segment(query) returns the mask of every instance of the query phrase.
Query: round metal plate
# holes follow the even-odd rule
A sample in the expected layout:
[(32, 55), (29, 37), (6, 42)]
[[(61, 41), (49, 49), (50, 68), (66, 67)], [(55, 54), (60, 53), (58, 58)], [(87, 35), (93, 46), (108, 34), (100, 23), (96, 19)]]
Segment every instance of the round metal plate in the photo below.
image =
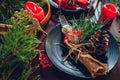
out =
[[(91, 78), (91, 77), (89, 72), (84, 65), (80, 63), (81, 62), (75, 63), (72, 59), (68, 58), (66, 61), (63, 61), (64, 58), (67, 54), (68, 49), (63, 46), (64, 45), (63, 41), (64, 42), (63, 40), (64, 36), (61, 31), (61, 26), (60, 24), (56, 26), (49, 32), (49, 33), (46, 39), (46, 42), (45, 47), (47, 55), (51, 61), (56, 67), (64, 72), (73, 76), (85, 78)], [(117, 62), (119, 54), (119, 51), (118, 46), (116, 41), (110, 33), (108, 33), (110, 36), (109, 40), (109, 44), (107, 52), (103, 55), (101, 55), (97, 57), (94, 58), (96, 58), (102, 62), (108, 64), (109, 71), (110, 70), (114, 67)]]

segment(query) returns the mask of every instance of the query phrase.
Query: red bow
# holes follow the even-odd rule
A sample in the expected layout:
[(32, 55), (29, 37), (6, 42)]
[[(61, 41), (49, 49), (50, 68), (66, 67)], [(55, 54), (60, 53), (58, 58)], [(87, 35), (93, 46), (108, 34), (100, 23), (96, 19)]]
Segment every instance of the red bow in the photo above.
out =
[[(55, 0), (53, 1), (65, 8), (74, 10), (78, 8), (76, 7), (79, 6), (82, 8), (87, 8), (88, 4), (88, 0), (72, 0), (74, 1), (70, 0)], [(72, 3), (73, 1), (74, 3), (75, 4)]]

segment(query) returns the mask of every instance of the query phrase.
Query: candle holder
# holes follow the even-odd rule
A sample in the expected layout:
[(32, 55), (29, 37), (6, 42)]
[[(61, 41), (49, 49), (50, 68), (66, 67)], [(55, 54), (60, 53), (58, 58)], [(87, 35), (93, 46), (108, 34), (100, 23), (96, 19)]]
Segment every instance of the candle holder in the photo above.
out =
[(33, 17), (34, 18), (35, 18), (39, 21), (41, 26), (45, 26), (45, 25), (48, 21), (50, 18), (51, 12), (50, 3), (49, 5), (48, 1), (45, 1), (43, 6), (41, 6), (38, 4), (31, 1), (29, 1), (25, 3), (24, 6), (24, 10), (26, 10), (26, 11), (31, 13)]
[(50, 3), (46, 1), (45, 5), (46, 6), (42, 8), (45, 10), (45, 15), (44, 19), (40, 22), (40, 24), (42, 27), (46, 25), (49, 20), (51, 16), (51, 8)]

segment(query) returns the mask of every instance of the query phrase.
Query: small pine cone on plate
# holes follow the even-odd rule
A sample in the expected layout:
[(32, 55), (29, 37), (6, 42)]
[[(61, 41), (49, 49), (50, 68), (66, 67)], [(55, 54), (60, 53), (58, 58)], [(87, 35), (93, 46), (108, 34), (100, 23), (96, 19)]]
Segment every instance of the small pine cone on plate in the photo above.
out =
[(93, 34), (90, 38), (89, 41), (91, 44), (91, 46), (95, 48), (94, 50), (96, 51), (92, 52), (98, 55), (100, 55), (106, 52), (108, 47), (109, 39), (109, 34), (108, 36), (107, 31), (103, 30), (99, 30)]

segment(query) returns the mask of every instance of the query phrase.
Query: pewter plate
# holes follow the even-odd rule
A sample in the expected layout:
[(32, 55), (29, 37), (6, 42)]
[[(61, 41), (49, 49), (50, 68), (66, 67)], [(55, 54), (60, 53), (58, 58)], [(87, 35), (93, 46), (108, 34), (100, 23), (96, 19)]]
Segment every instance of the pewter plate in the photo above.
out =
[[(76, 63), (71, 59), (69, 58), (65, 61), (63, 61), (64, 57), (67, 55), (68, 51), (68, 49), (62, 46), (64, 45), (63, 41), (64, 42), (63, 40), (64, 36), (61, 31), (61, 27), (62, 28), (60, 24), (59, 24), (55, 26), (49, 33), (46, 39), (45, 47), (46, 51), (48, 57), (55, 66), (59, 69), (65, 73), (66, 73), (73, 76), (84, 78), (91, 78), (91, 76), (89, 72), (83, 64), (79, 62), (77, 63)], [(119, 51), (118, 46), (116, 41), (110, 33), (108, 33), (110, 36), (109, 40), (109, 44), (107, 52), (105, 54), (95, 57), (97, 59), (104, 63), (108, 64), (108, 70), (110, 71), (116, 64), (118, 59), (119, 53)]]

